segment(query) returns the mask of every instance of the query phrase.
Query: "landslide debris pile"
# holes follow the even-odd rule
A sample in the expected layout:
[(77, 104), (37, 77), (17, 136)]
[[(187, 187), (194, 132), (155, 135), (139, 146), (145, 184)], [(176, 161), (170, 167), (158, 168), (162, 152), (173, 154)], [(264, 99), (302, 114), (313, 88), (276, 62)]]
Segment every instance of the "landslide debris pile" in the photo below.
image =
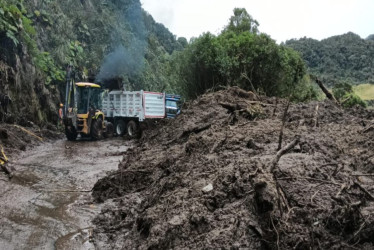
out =
[(94, 234), (95, 243), (101, 249), (237, 249), (245, 247), (249, 249), (308, 249), (312, 248), (329, 249), (372, 249), (374, 241), (374, 197), (373, 179), (369, 174), (374, 171), (373, 145), (374, 127), (371, 121), (374, 113), (363, 109), (343, 110), (329, 101), (304, 104), (291, 104), (286, 117), (283, 135), (282, 150), (278, 151), (278, 141), (287, 101), (257, 96), (234, 87), (213, 93), (209, 93), (186, 105), (178, 119), (166, 121), (145, 133), (138, 146), (126, 152), (118, 171), (98, 181), (93, 190), (93, 197), (100, 202), (108, 200), (101, 213), (94, 221), (96, 228)]

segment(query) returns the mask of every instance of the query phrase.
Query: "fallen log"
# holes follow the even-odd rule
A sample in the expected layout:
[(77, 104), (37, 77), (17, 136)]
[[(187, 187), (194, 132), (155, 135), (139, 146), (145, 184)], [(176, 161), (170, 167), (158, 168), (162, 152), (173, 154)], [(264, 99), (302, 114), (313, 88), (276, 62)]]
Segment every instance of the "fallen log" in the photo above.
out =
[(224, 108), (228, 110), (228, 111), (232, 113), (233, 112), (237, 110), (241, 110), (246, 108), (238, 104), (233, 104), (220, 102), (219, 105), (220, 105)]
[(333, 94), (326, 88), (322, 82), (322, 81), (317, 78), (315, 80), (317, 84), (321, 89), (324, 93), (328, 99), (332, 100), (334, 103), (338, 104), (338, 102), (335, 98)]

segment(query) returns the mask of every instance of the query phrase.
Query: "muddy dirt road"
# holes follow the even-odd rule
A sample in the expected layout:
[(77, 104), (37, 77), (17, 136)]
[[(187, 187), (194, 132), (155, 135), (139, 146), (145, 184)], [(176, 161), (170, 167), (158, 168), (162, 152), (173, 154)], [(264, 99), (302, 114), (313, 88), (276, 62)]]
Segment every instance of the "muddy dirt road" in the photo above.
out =
[(122, 158), (121, 153), (126, 151), (127, 147), (123, 139), (117, 138), (98, 142), (86, 141), (69, 142), (65, 140), (61, 140), (51, 143), (44, 144), (22, 154), (14, 161), (14, 165), (17, 170), (11, 182), (4, 174), (0, 174), (0, 243), (1, 249), (95, 249), (89, 240), (91, 233), (91, 220), (100, 210), (99, 205), (93, 204), (90, 191), (97, 180), (102, 177), (109, 171), (117, 169), (118, 163)]

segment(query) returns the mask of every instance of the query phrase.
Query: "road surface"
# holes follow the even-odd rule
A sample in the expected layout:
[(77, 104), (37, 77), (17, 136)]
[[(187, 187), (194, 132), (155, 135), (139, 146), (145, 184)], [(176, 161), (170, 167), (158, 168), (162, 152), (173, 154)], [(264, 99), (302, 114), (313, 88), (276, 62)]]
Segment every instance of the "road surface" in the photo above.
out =
[(90, 191), (97, 180), (108, 172), (117, 169), (118, 164), (122, 157), (122, 153), (128, 148), (125, 141), (121, 138), (99, 141), (81, 141), (71, 142), (64, 140), (44, 144), (21, 154), (14, 162), (16, 172), (10, 182), (5, 174), (0, 174), (0, 249), (96, 249), (90, 242), (90, 236), (92, 231), (91, 220), (100, 210), (100, 206), (92, 202)]

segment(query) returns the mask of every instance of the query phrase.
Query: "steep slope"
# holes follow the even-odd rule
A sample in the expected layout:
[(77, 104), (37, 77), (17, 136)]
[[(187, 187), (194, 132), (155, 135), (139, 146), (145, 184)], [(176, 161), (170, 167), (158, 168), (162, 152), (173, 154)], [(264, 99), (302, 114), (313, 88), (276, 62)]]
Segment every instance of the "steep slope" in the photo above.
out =
[(30, 18), (34, 21), (38, 34), (38, 43), (42, 51), (50, 52), (53, 59), (62, 70), (67, 64), (72, 64), (79, 69), (79, 78), (89, 78), (101, 82), (110, 78), (122, 77), (128, 88), (145, 88), (156, 90), (167, 87), (158, 82), (154, 83), (147, 81), (146, 76), (150, 75), (155, 78), (160, 78), (165, 72), (152, 65), (161, 64), (162, 58), (176, 50), (183, 48), (172, 34), (161, 24), (156, 23), (152, 17), (142, 9), (140, 0), (126, 0), (106, 1), (96, 0), (46, 1), (35, 0), (25, 2), (30, 13)]
[(69, 63), (76, 67), (78, 80), (87, 80), (103, 82), (108, 78), (120, 78), (128, 89), (147, 89), (155, 91), (168, 89), (170, 86), (167, 80), (168, 69), (162, 66), (168, 59), (169, 53), (184, 48), (164, 26), (155, 22), (152, 17), (143, 10), (139, 0), (126, 0), (106, 1), (96, 0), (46, 1), (36, 0), (30, 1), (0, 0), (0, 94), (10, 96), (12, 102), (9, 106), (10, 114), (5, 117), (1, 109), (0, 114), (9, 122), (28, 120), (43, 124), (48, 121), (56, 123), (58, 104), (63, 95), (65, 72), (65, 68)]
[(374, 83), (374, 64), (373, 60), (374, 56), (374, 42), (369, 39), (363, 39), (353, 33), (348, 33), (343, 35), (335, 36), (319, 41), (309, 38), (304, 38), (297, 40), (292, 40), (286, 41), (286, 45), (300, 52), (305, 61), (307, 62), (310, 72), (318, 75), (324, 78), (331, 86), (336, 81), (342, 80), (354, 83)]

